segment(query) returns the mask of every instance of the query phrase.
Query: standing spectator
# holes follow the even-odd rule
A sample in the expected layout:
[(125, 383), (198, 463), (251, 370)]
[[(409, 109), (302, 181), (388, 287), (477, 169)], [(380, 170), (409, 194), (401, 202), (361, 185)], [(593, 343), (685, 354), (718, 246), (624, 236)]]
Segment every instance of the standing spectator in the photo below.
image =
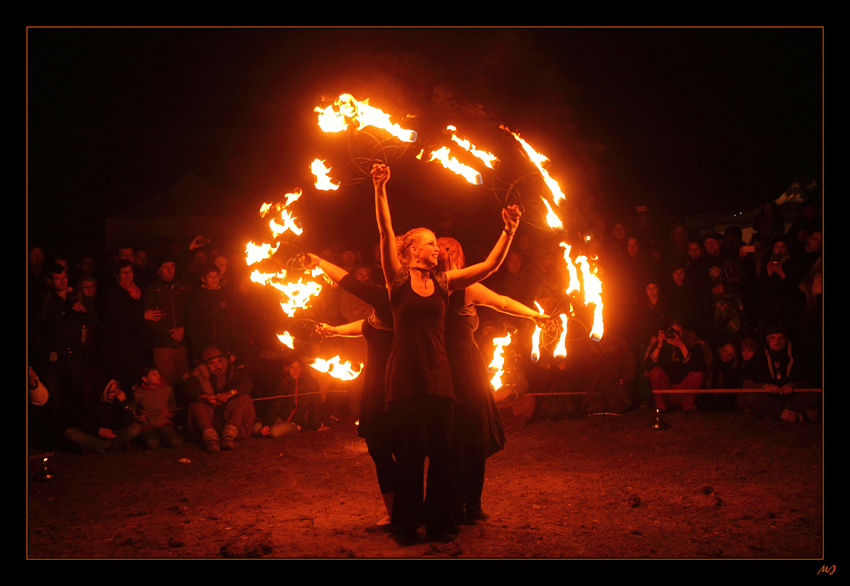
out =
[(141, 290), (134, 282), (133, 264), (128, 260), (120, 260), (117, 265), (116, 283), (106, 291), (104, 304), (105, 316), (100, 338), (101, 349), (99, 353), (103, 361), (103, 369), (114, 376), (124, 388), (131, 388), (144, 364), (149, 361), (148, 353), (150, 347), (145, 322), (145, 313)]
[(74, 419), (79, 417), (83, 403), (83, 380), (85, 368), (85, 358), (82, 345), (84, 307), (72, 288), (68, 286), (68, 275), (66, 269), (58, 264), (52, 264), (49, 270), (52, 288), (41, 302), (42, 312), (41, 326), (35, 330), (40, 339), (37, 344), (44, 369), (44, 378), (48, 389), (56, 392), (55, 403), (60, 417)]
[(143, 302), (145, 313), (145, 324), (151, 334), (153, 360), (166, 384), (172, 386), (187, 377), (190, 367), (185, 328), (186, 307), (189, 299), (189, 289), (185, 280), (176, 278), (176, 262), (171, 255), (163, 255), (157, 261), (157, 278), (145, 291)]
[(232, 296), (220, 287), (220, 269), (214, 264), (210, 264), (204, 271), (201, 278), (202, 286), (187, 302), (185, 328), (192, 356), (197, 360), (206, 347), (213, 346), (230, 355), (235, 356), (242, 352), (237, 315)]

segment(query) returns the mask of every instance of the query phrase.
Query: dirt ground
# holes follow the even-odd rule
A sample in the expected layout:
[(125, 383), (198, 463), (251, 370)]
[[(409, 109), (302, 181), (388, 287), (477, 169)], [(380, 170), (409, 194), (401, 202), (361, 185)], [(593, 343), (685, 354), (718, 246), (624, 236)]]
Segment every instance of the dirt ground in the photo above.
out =
[[(383, 510), (372, 463), (352, 424), (280, 439), (253, 438), (239, 443), (234, 451), (208, 455), (191, 442), (178, 449), (83, 455), (59, 453), (49, 459), (52, 482), (29, 480), (27, 503), (27, 558), (691, 558), (808, 559), (805, 571), (815, 575), (823, 564), (836, 563), (824, 557), (822, 424), (788, 424), (782, 421), (749, 421), (743, 413), (668, 413), (662, 417), (671, 428), (661, 432), (651, 427), (655, 413), (644, 409), (620, 416), (604, 415), (555, 421), (535, 421), (509, 435), (505, 450), (488, 459), (483, 506), (490, 518), (473, 526), (464, 526), (455, 542), (421, 543), (403, 547), (373, 526)], [(40, 468), (41, 459), (29, 459), (30, 477)]]

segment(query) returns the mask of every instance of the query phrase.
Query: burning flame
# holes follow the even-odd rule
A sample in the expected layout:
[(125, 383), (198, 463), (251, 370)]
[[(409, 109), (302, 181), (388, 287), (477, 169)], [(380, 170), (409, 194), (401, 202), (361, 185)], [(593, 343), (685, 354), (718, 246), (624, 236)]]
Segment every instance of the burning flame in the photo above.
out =
[(502, 387), (501, 377), (504, 373), (504, 348), (511, 343), (511, 334), (508, 332), (506, 336), (501, 338), (496, 338), (492, 341), (495, 347), (493, 359), (488, 367), (488, 371), (495, 372), (490, 381), (495, 393)]
[(545, 198), (541, 197), (541, 198), (547, 209), (546, 221), (549, 226), (554, 229), (563, 229), (563, 225), (558, 217), (553, 210), (549, 203)]
[(261, 217), (263, 217), (274, 207), (275, 211), (279, 211), (287, 207), (292, 203), (301, 197), (303, 192), (299, 187), (294, 192), (285, 194), (286, 201), (282, 204), (265, 203), (261, 205), (260, 212)]
[(360, 364), (360, 371), (354, 371), (351, 367), (350, 360), (342, 364), (339, 355), (327, 360), (316, 358), (310, 366), (318, 371), (329, 374), (331, 376), (340, 380), (349, 381), (357, 378), (362, 371), (363, 363)]
[(453, 133), (456, 131), (456, 127), (450, 125), (446, 128), (452, 132), (451, 139), (463, 148), (478, 158), (490, 169), (494, 169), (499, 160), (495, 155), (476, 148), (469, 140), (459, 138)]
[[(532, 362), (536, 363), (540, 357), (540, 340), (542, 329), (539, 325), (536, 325), (534, 332), (532, 336), (532, 351), (531, 356)], [(543, 315), (544, 311), (541, 305), (536, 301), (534, 302), (539, 312)]]
[(280, 243), (272, 249), (272, 244), (265, 244), (257, 245), (252, 242), (248, 242), (246, 249), (246, 261), (248, 266), (269, 258), (274, 255), (280, 245)]
[(276, 334), (279, 341), (291, 349), (294, 349), (294, 340), (292, 336), (287, 332), (282, 333), (284, 334)]
[(542, 176), (544, 181), (552, 193), (556, 204), (559, 204), (565, 197), (556, 181), (549, 175), (544, 166), (549, 160), (546, 156), (539, 153), (534, 149), (523, 139), (516, 133), (510, 130), (502, 124), (500, 128), (512, 134), (520, 144), (527, 155), (532, 162), (538, 169)]
[(403, 142), (411, 143), (416, 141), (418, 135), (415, 131), (404, 129), (398, 125), (390, 122), (390, 116), (379, 109), (370, 105), (367, 99), (361, 102), (349, 94), (342, 94), (332, 105), (325, 108), (317, 107), (313, 110), (319, 113), (318, 123), (323, 132), (339, 132), (345, 130), (351, 125), (357, 130), (367, 126), (383, 129)]
[[(431, 152), (429, 162), (436, 160), (441, 163), (444, 167), (465, 178), (470, 183), (474, 185), (480, 185), (484, 182), (480, 173), (474, 169), (466, 165), (459, 162), (456, 157), (450, 155), (448, 147), (443, 146), (439, 149)], [(422, 152), (417, 158), (421, 158)]]
[(563, 242), (559, 245), (565, 248), (564, 255), (564, 259), (569, 275), (569, 282), (565, 293), (569, 296), (574, 293), (578, 293), (580, 290), (580, 285), (579, 285), (577, 268), (572, 261), (569, 255), (571, 250), (571, 246)]
[(258, 270), (254, 270), (250, 276), (251, 281), (263, 285), (271, 283), (274, 280), (281, 280), (285, 279), (286, 275), (285, 269), (278, 273), (263, 273)]
[(271, 230), (274, 238), (276, 238), (281, 234), (289, 230), (299, 236), (303, 231), (301, 227), (297, 225), (294, 219), (287, 210), (282, 210), (280, 218), (283, 222), (283, 224), (277, 223), (276, 218), (272, 218), (269, 224)]
[(566, 357), (567, 353), (566, 345), (567, 325), (568, 320), (567, 315), (562, 313), (560, 316), (562, 324), (562, 329), (561, 333), (560, 338), (553, 353), (553, 357), (560, 357), (558, 358)]
[(594, 304), (594, 321), (591, 329), (590, 336), (594, 341), (599, 341), (602, 337), (604, 332), (603, 315), (603, 305), (601, 296), (602, 290), (601, 282), (595, 273), (596, 269), (592, 271), (585, 256), (579, 256), (576, 260), (581, 268), (585, 294), (585, 305)]
[(280, 302), (281, 307), (286, 314), (290, 317), (294, 316), (296, 310), (306, 308), (308, 303), (312, 297), (316, 296), (322, 291), (322, 286), (318, 283), (309, 281), (305, 283), (299, 278), (298, 283), (280, 283), (282, 284), (269, 283), (283, 293), (289, 299)]
[(324, 163), (325, 162), (317, 158), (311, 164), (311, 171), (316, 177), (315, 185), (317, 189), (325, 191), (336, 190), (341, 186), (332, 182), (328, 175), (330, 168), (325, 167)]

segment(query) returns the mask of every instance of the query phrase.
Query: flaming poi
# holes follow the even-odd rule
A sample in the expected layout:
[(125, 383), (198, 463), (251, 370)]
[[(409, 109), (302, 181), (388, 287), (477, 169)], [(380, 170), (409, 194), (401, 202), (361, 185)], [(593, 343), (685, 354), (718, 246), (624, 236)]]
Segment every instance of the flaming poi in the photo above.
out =
[(252, 241), (247, 243), (246, 248), (246, 261), (247, 265), (251, 265), (267, 259), (274, 255), (280, 245), (280, 243), (273, 247), (273, 245), (265, 243), (258, 245), (254, 244)]
[(285, 332), (282, 334), (275, 334), (281, 343), (285, 345), (291, 349), (294, 349), (294, 339), (289, 332)]
[(584, 287), (585, 306), (594, 303), (594, 319), (590, 334), (591, 339), (598, 342), (602, 337), (604, 332), (603, 317), (602, 286), (601, 282), (595, 273), (595, 269), (592, 271), (585, 256), (579, 256), (576, 260), (581, 268)]
[[(532, 349), (531, 356), (532, 362), (536, 363), (540, 357), (540, 338), (542, 333), (542, 329), (539, 325), (535, 325), (535, 329), (532, 338)], [(544, 311), (541, 305), (536, 301), (534, 302), (540, 314), (544, 314)]]
[(351, 127), (357, 130), (369, 126), (381, 129), (386, 131), (403, 142), (411, 143), (417, 140), (417, 132), (405, 129), (390, 121), (390, 116), (378, 108), (369, 105), (369, 100), (358, 101), (351, 94), (342, 94), (332, 105), (325, 108), (317, 107), (313, 110), (319, 113), (318, 123), (323, 132), (339, 132)]
[(549, 188), (554, 198), (555, 203), (559, 205), (566, 197), (561, 190), (559, 185), (549, 174), (543, 165), (550, 161), (546, 156), (539, 153), (517, 133), (513, 132), (503, 125), (500, 125), (500, 128), (510, 133), (520, 144), (526, 154), (538, 170), (543, 178), (544, 182)]
[(559, 340), (553, 352), (554, 357), (562, 358), (567, 356), (566, 341), (568, 318), (566, 314), (562, 313), (560, 316), (562, 328)]
[(482, 161), (489, 169), (494, 169), (499, 160), (495, 155), (477, 148), (468, 140), (459, 138), (455, 133), (457, 129), (451, 125), (446, 128), (452, 132), (451, 139), (460, 146)]
[(490, 381), (494, 391), (498, 391), (502, 386), (501, 378), (504, 373), (504, 347), (508, 346), (511, 342), (511, 335), (509, 331), (504, 337), (494, 339), (493, 343), (495, 347), (493, 359), (488, 367), (488, 372), (495, 372)]
[[(470, 183), (474, 185), (480, 185), (484, 182), (481, 174), (473, 168), (462, 163), (455, 157), (450, 155), (450, 151), (448, 147), (443, 146), (441, 148), (431, 152), (429, 162), (437, 160), (447, 169), (463, 177)], [(417, 158), (421, 159), (423, 154), (421, 151)]]
[(327, 360), (319, 358), (314, 359), (314, 362), (309, 365), (317, 370), (340, 380), (349, 381), (357, 378), (362, 371), (363, 363), (360, 364), (360, 370), (356, 371), (352, 369), (350, 361), (342, 362), (339, 355)]
[(340, 185), (333, 182), (328, 175), (331, 169), (326, 167), (323, 160), (317, 158), (310, 164), (311, 172), (316, 176), (315, 187), (320, 190), (327, 191), (335, 190), (339, 189)]

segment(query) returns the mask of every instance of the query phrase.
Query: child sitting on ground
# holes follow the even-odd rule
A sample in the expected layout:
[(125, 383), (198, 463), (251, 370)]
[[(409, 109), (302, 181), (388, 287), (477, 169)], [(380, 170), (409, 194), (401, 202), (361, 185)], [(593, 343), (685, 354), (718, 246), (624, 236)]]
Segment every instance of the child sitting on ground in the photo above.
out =
[(142, 425), (141, 442), (144, 447), (151, 450), (156, 449), (162, 444), (170, 448), (176, 448), (183, 444), (185, 440), (176, 430), (172, 421), (176, 408), (176, 400), (171, 386), (165, 384), (160, 372), (154, 364), (144, 367), (140, 383), (133, 387), (134, 401), (134, 408)]

